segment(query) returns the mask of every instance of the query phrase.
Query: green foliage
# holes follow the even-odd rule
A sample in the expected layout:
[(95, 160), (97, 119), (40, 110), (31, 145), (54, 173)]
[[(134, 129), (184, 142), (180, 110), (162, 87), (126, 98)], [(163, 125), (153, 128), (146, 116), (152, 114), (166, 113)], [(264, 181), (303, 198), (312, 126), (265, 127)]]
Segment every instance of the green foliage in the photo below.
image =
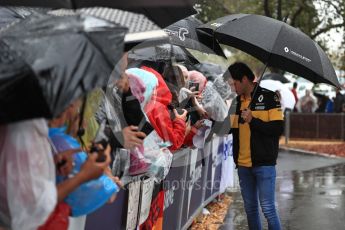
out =
[(197, 14), (198, 19), (205, 23), (212, 20), (216, 19), (222, 16), (226, 15), (230, 13), (224, 6), (223, 4), (218, 4), (218, 1), (204, 0), (198, 0), (196, 6), (197, 11), (198, 9), (198, 16)]

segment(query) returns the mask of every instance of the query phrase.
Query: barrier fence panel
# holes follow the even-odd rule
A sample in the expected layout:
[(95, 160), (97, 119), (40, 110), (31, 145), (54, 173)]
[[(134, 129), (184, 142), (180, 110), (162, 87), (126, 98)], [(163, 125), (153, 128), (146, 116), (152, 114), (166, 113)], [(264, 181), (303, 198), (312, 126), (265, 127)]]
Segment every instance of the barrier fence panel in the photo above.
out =
[(223, 142), (222, 149), (220, 149), (220, 152), (223, 153), (222, 158), (222, 170), (221, 174), (220, 193), (221, 193), (225, 192), (226, 188), (230, 187), (234, 188), (235, 187), (234, 168), (234, 163), (232, 155), (233, 155), (232, 150), (232, 144), (233, 138), (232, 140), (232, 135), (228, 135), (230, 136), (223, 137)]
[(286, 116), (288, 116), (285, 120), (285, 128), (288, 138), (294, 138), (315, 139), (343, 140), (344, 140), (345, 129), (344, 118), (345, 114), (343, 113), (295, 113), (287, 113)]
[(344, 127), (342, 124), (341, 126), (343, 114), (319, 114), (318, 116), (319, 125), (318, 123), (319, 129), (318, 138), (323, 139), (334, 139), (341, 140), (342, 138), (342, 132), (344, 132)]
[(166, 229), (181, 229), (181, 222), (182, 214), (181, 209), (185, 191), (186, 183), (186, 178), (188, 159), (190, 151), (188, 148), (184, 150), (174, 154), (172, 166), (164, 182), (165, 195), (164, 216), (163, 221), (164, 219), (163, 228)]
[[(204, 149), (184, 149), (174, 153), (172, 166), (163, 184), (165, 198), (164, 199), (164, 207), (163, 228), (168, 230), (173, 229), (187, 229), (191, 224), (193, 220), (209, 202), (211, 202), (220, 192), (220, 182), (226, 178), (225, 187), (233, 184), (234, 170), (233, 164), (227, 163), (231, 169), (223, 170), (227, 175), (222, 175), (222, 162), (229, 159), (223, 156), (229, 156), (229, 149), (232, 139), (215, 137), (210, 143), (206, 144)], [(126, 229), (128, 198), (128, 190), (121, 190), (118, 195), (116, 201), (112, 204), (107, 204), (93, 213), (87, 216), (85, 229), (89, 230), (94, 229), (111, 230)], [(139, 206), (139, 210), (143, 211)]]
[(290, 113), (290, 137), (297, 138), (316, 138), (317, 134), (317, 119), (315, 115), (316, 114), (298, 114)]
[[(205, 162), (203, 158), (203, 154), (202, 150), (196, 149), (192, 149), (189, 158), (189, 163), (187, 167), (186, 184), (186, 188), (184, 196), (182, 210), (183, 216), (181, 226), (185, 226), (189, 226), (194, 217), (199, 213), (201, 205), (203, 202), (203, 195), (204, 179), (206, 175), (205, 170)], [(182, 227), (183, 230), (186, 227)]]
[(219, 152), (219, 145), (223, 143), (220, 142), (222, 138), (216, 137), (212, 140), (212, 145), (210, 149), (211, 153), (209, 155), (209, 161), (208, 166), (206, 186), (205, 201), (207, 203), (214, 199), (215, 196), (218, 195), (220, 187), (221, 175), (221, 170), (222, 156), (223, 154)]
[(208, 204), (205, 204), (207, 188), (208, 175), (208, 171), (210, 158), (210, 154), (212, 154), (211, 148), (212, 146), (212, 141), (205, 143), (204, 149), (202, 151), (204, 161), (205, 165), (205, 166), (203, 169), (203, 181), (202, 196), (203, 206), (205, 206)]
[[(110, 204), (106, 204), (94, 212), (87, 216), (86, 221), (85, 229), (88, 230), (100, 229), (105, 230), (120, 230), (125, 229), (127, 216), (127, 210), (128, 190), (121, 190), (118, 194), (116, 199), (114, 203)], [(79, 229), (81, 228), (76, 228)]]

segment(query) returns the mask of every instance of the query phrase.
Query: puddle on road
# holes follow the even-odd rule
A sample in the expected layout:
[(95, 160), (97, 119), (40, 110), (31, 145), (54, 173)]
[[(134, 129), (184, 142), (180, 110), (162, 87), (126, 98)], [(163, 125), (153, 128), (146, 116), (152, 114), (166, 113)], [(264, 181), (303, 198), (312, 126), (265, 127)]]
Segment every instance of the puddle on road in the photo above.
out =
[[(281, 217), (282, 229), (301, 229), (306, 230), (311, 229), (315, 230), (322, 229), (344, 229), (345, 223), (345, 163), (304, 171), (286, 171), (277, 177), (276, 188), (277, 192), (276, 194), (279, 212)], [(248, 229), (246, 218), (240, 193), (235, 194), (235, 200), (230, 209), (222, 229), (232, 229), (237, 230)], [(262, 217), (262, 223), (267, 222)], [(267, 224), (264, 224), (264, 229), (267, 229)]]

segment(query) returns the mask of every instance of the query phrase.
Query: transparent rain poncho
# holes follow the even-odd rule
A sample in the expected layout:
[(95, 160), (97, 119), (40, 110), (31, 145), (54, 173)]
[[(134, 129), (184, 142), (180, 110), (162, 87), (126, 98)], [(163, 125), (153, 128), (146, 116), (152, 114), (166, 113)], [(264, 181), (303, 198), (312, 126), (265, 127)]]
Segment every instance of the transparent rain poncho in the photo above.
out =
[(228, 107), (218, 92), (213, 88), (213, 84), (211, 82), (207, 82), (206, 86), (202, 93), (202, 100), (201, 105), (202, 103), (203, 108), (207, 113), (209, 117), (216, 121), (223, 121), (226, 117), (228, 113)]
[(26, 230), (36, 229), (46, 221), (56, 205), (57, 201), (57, 192), (55, 182), (55, 167), (48, 138), (48, 128), (45, 119), (33, 119), (0, 126), (0, 225), (11, 226), (11, 229), (28, 229)]
[(230, 86), (226, 80), (225, 82), (222, 75), (218, 75), (214, 81), (213, 83), (213, 87), (219, 94), (221, 96), (223, 100), (227, 100), (231, 98), (231, 96), (233, 93), (231, 90)]
[[(172, 161), (172, 154), (167, 148), (169, 145), (160, 138), (156, 131), (152, 131), (144, 140), (143, 145), (130, 150), (118, 150), (113, 167), (113, 173), (118, 173), (122, 171), (123, 173), (121, 180), (126, 183), (130, 182), (132, 176), (145, 175), (154, 178), (155, 181), (160, 181), (164, 179), (168, 172)], [(132, 93), (139, 101), (143, 111), (146, 104), (150, 101), (151, 97), (155, 92), (155, 89), (158, 83), (156, 77), (151, 73), (141, 69), (133, 68), (126, 71), (129, 78), (129, 83)], [(126, 151), (127, 153), (129, 157), (126, 157)]]

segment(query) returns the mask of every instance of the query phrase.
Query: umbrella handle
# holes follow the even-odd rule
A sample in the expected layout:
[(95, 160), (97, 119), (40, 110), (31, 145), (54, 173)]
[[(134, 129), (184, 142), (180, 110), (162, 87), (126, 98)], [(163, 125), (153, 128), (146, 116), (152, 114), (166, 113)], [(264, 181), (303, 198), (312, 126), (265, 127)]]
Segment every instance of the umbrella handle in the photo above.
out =
[(82, 127), (84, 118), (85, 109), (87, 101), (87, 96), (86, 94), (83, 98), (82, 109), (81, 107), (80, 116), (78, 127), (78, 130), (77, 135), (80, 141), (83, 148), (86, 149), (85, 143), (84, 142), (82, 138), (82, 137), (85, 133), (85, 129)]
[(174, 55), (173, 45), (174, 44), (170, 43), (171, 52), (170, 53), (170, 63), (172, 64), (176, 63), (176, 59)]

